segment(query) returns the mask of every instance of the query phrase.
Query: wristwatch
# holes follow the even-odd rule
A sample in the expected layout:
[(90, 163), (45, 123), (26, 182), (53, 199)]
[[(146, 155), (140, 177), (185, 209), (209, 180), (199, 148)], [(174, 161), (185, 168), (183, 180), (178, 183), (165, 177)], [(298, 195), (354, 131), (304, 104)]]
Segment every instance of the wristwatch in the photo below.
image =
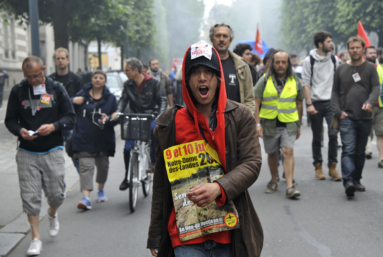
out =
[(313, 106), (312, 101), (307, 101), (306, 103), (306, 107), (312, 106), (312, 104)]
[(260, 127), (262, 125), (259, 123), (255, 125), (258, 127)]

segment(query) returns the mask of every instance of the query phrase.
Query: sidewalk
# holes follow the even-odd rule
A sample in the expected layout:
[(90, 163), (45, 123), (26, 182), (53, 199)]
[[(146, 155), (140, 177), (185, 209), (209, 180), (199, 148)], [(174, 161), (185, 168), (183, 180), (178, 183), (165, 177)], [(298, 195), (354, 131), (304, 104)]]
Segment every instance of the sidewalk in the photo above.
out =
[[(0, 153), (1, 156), (0, 161), (0, 257), (6, 256), (13, 250), (29, 231), (30, 227), (28, 223), (26, 214), (23, 213), (17, 171), (17, 167), (15, 159), (16, 153), (17, 138), (8, 132), (7, 132), (2, 119), (0, 125), (1, 134)], [(64, 151), (66, 171), (65, 182), (66, 180), (67, 191), (71, 191), (71, 188), (78, 182), (79, 178), (78, 174), (72, 162), (71, 157), (70, 159)], [(42, 205), (40, 215), (40, 221), (46, 216), (48, 207), (48, 205), (45, 196), (42, 201)], [(115, 129), (117, 141), (120, 135), (120, 127), (116, 125)]]

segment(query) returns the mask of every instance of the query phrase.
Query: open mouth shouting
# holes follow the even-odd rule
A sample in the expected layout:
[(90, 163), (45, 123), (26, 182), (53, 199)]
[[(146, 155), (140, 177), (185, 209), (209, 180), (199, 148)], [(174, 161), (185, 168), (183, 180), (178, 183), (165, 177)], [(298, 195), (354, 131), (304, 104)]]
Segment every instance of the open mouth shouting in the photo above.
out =
[(204, 99), (208, 97), (209, 93), (209, 88), (206, 86), (203, 86), (199, 87), (199, 93), (201, 97), (202, 98)]

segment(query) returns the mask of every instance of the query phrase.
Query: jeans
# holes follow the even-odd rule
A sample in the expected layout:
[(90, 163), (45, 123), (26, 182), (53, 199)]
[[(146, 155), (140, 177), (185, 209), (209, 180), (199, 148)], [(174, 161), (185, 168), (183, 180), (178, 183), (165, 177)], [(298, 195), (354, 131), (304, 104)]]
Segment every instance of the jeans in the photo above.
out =
[(331, 101), (319, 101), (315, 102), (312, 102), (317, 112), (319, 112), (314, 115), (310, 115), (311, 119), (311, 128), (313, 133), (312, 148), (312, 152), (314, 161), (313, 164), (322, 163), (323, 161), (321, 150), (321, 146), (323, 123), (323, 118), (325, 118), (328, 126), (328, 135), (329, 139), (328, 150), (328, 167), (330, 167), (332, 163), (337, 162), (337, 151), (338, 149), (337, 134), (330, 134), (330, 126), (332, 122), (333, 118), (333, 113), (331, 107)]
[(341, 137), (342, 145), (341, 170), (342, 168), (343, 184), (345, 185), (350, 182), (354, 183), (360, 183), (360, 179), (362, 178), (362, 171), (364, 166), (365, 160), (365, 149), (369, 134), (370, 134), (372, 125), (372, 120), (353, 120), (347, 117), (344, 119), (339, 119), (339, 128)]
[[(63, 135), (64, 143), (66, 143), (68, 139), (72, 136), (73, 132), (73, 130), (63, 130)], [(73, 159), (72, 157), (72, 161), (74, 165), (75, 166), (78, 173), (79, 173), (79, 160), (77, 159)]]
[(233, 256), (231, 243), (227, 244), (221, 244), (214, 241), (209, 240), (202, 243), (188, 245), (178, 246), (174, 248), (174, 252), (176, 257), (231, 257)]

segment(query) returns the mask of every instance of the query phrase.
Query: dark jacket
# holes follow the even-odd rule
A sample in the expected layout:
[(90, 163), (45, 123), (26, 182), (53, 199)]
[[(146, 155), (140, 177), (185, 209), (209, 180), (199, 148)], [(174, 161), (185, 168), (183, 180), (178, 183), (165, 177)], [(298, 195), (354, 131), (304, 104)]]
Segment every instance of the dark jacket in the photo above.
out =
[[(66, 84), (67, 85), (63, 85), (67, 92), (70, 98), (74, 97), (83, 87), (81, 77), (74, 73), (70, 71), (69, 70), (68, 76), (68, 80)], [(54, 80), (56, 80), (57, 72), (55, 72), (48, 76)]]
[[(249, 194), (247, 190), (258, 178), (262, 160), (261, 155), (261, 151), (255, 128), (255, 121), (250, 111), (244, 105), (228, 100), (224, 114), (225, 120), (226, 164), (228, 174), (217, 180), (223, 188), (227, 197), (227, 201), (233, 200), (238, 211), (241, 228), (236, 230), (232, 230), (232, 240), (234, 256), (241, 257), (251, 256), (252, 257), (260, 256), (263, 245), (263, 231), (259, 220), (254, 208)], [(149, 248), (159, 248), (159, 256), (174, 256), (174, 253), (168, 231), (168, 220), (173, 207), (173, 203), (170, 184), (168, 179), (164, 161), (163, 151), (168, 148), (175, 145), (175, 137), (176, 133), (174, 120), (176, 112), (181, 107), (176, 106), (167, 110), (155, 121), (158, 125), (154, 131), (154, 137), (156, 141), (156, 158), (157, 162), (154, 174), (153, 186), (152, 209), (151, 221), (147, 246)]]
[[(5, 121), (5, 125), (11, 133), (19, 137), (20, 145), (19, 147), (32, 152), (46, 152), (58, 146), (62, 146), (63, 142), (62, 129), (70, 129), (73, 127), (75, 119), (75, 114), (69, 98), (64, 88), (58, 83), (54, 87), (54, 81), (47, 77), (45, 84), (47, 94), (51, 95), (49, 103), (42, 103), (39, 95), (34, 96), (32, 87), (25, 78), (21, 83), (13, 87), (11, 92), (9, 98)], [(53, 124), (55, 127), (55, 131), (46, 136), (39, 136), (33, 140), (24, 140), (20, 135), (20, 131), (23, 127), (28, 130), (36, 131), (42, 124)], [(37, 106), (39, 103), (40, 109), (36, 112), (35, 116), (32, 115), (31, 102), (29, 96), (28, 91), (29, 89), (33, 106)]]
[(129, 104), (131, 114), (132, 113), (151, 114), (158, 115), (162, 113), (166, 109), (167, 101), (163, 91), (159, 82), (152, 78), (143, 85), (142, 93), (139, 94), (136, 83), (132, 80), (129, 80), (124, 83), (124, 88), (120, 99), (118, 105), (118, 112), (123, 112), (127, 105)]
[(100, 117), (99, 113), (103, 113), (110, 115), (117, 110), (117, 102), (116, 98), (105, 85), (104, 87), (102, 97), (95, 106), (94, 101), (89, 94), (89, 90), (93, 87), (92, 83), (88, 83), (84, 87), (76, 96), (84, 96), (84, 103), (81, 105), (74, 105), (75, 110), (77, 115), (77, 119), (72, 139), (72, 147), (74, 152), (86, 152), (91, 153), (108, 152), (108, 156), (114, 156), (116, 144), (114, 126), (118, 123), (114, 122), (106, 122), (101, 130), (100, 124), (98, 126), (98, 120)]

